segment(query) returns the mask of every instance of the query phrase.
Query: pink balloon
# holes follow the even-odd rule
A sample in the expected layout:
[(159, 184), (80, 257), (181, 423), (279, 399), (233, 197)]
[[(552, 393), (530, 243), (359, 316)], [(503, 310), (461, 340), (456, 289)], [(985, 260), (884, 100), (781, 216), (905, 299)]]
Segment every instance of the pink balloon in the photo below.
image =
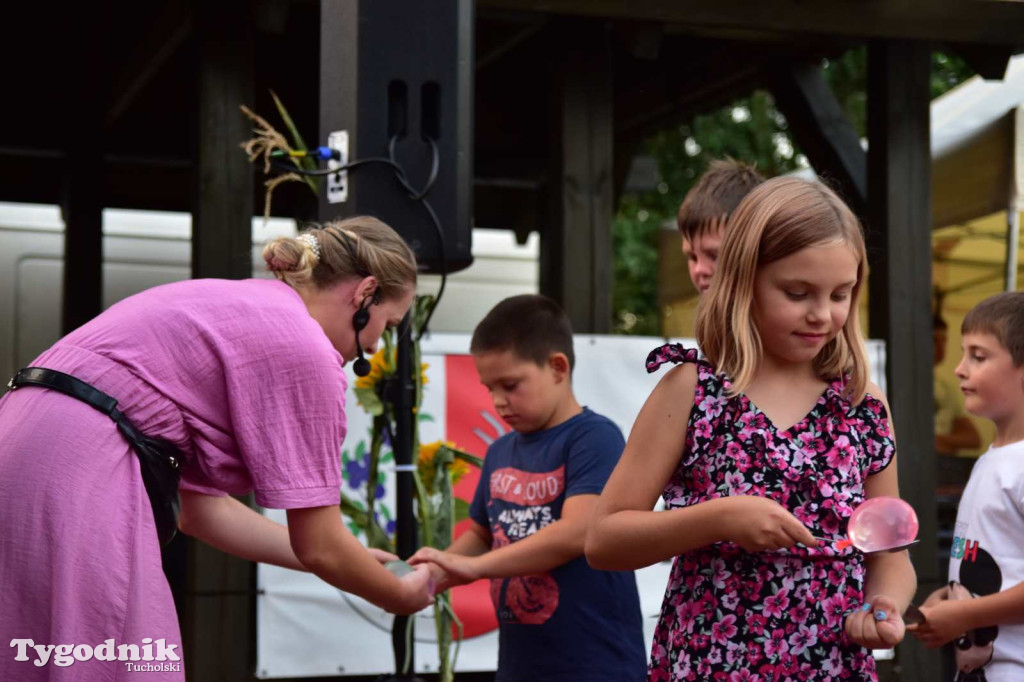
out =
[(875, 497), (867, 500), (856, 508), (850, 518), (848, 525), (849, 544), (864, 552), (876, 552), (903, 546), (911, 543), (916, 539), (919, 527), (918, 519), (913, 508), (902, 499), (890, 497)]

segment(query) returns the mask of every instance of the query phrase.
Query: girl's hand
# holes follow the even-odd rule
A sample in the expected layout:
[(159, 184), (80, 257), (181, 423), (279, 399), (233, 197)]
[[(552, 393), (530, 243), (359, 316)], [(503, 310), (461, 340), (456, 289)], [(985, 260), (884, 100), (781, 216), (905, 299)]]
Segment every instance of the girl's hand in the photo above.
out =
[(393, 612), (398, 615), (409, 615), (414, 614), (432, 604), (434, 599), (434, 581), (429, 570), (426, 566), (417, 566), (415, 570), (400, 579), (401, 587), (401, 592), (399, 600)]
[(732, 496), (721, 499), (721, 503), (728, 508), (723, 508), (724, 540), (734, 542), (748, 552), (755, 552), (788, 548), (800, 543), (808, 547), (817, 547), (819, 543), (799, 520), (774, 500), (755, 496)]
[(847, 637), (853, 642), (871, 649), (890, 649), (903, 640), (907, 628), (894, 600), (888, 597), (880, 595), (873, 598), (866, 606), (871, 606), (868, 610), (861, 609), (847, 616), (844, 627)]
[(367, 548), (368, 553), (381, 564), (383, 565), (391, 561), (398, 560), (399, 556), (386, 551), (373, 548)]
[(442, 569), (446, 575), (449, 587), (470, 583), (481, 578), (475, 557), (471, 557), (445, 552), (429, 547), (423, 547), (408, 560), (410, 564), (418, 567), (426, 563), (434, 564)]
[(963, 622), (963, 615), (958, 605), (964, 602), (945, 600), (937, 600), (930, 604), (931, 596), (920, 609), (925, 617), (925, 623), (907, 627), (913, 636), (929, 648), (937, 648), (957, 639), (965, 633)]

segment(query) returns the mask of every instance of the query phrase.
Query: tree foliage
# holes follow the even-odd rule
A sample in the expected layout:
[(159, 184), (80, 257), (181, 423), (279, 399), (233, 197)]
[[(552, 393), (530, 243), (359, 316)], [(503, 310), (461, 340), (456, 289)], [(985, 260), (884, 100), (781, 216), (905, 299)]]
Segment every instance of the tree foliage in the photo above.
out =
[[(616, 331), (621, 333), (655, 335), (661, 334), (657, 286), (659, 230), (667, 223), (673, 222), (679, 205), (711, 159), (729, 156), (754, 164), (763, 175), (770, 177), (792, 171), (808, 163), (790, 137), (786, 120), (776, 108), (771, 93), (757, 91), (714, 112), (698, 116), (675, 128), (661, 131), (646, 140), (638, 152), (653, 157), (657, 163), (659, 179), (656, 189), (650, 192), (627, 192), (621, 199), (613, 224), (614, 266), (615, 281), (613, 295)], [(867, 110), (867, 49), (860, 47), (847, 52), (837, 59), (822, 62), (823, 72), (838, 100), (860, 135), (866, 136)], [(933, 52), (931, 86), (933, 98), (942, 94), (972, 75), (970, 68), (959, 57)]]

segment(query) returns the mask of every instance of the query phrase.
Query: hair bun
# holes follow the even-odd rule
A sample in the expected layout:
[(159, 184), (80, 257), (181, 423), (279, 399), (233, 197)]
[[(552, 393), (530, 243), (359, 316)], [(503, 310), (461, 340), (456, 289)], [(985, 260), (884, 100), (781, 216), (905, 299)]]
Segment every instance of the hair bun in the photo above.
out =
[(264, 248), (262, 254), (268, 271), (273, 272), (277, 277), (294, 285), (301, 285), (307, 283), (312, 277), (312, 273), (317, 264), (317, 258), (309, 243), (298, 238), (288, 237), (279, 237), (270, 241)]
[(266, 245), (262, 254), (268, 270), (275, 272), (289, 272), (293, 271), (297, 268), (300, 254), (298, 249), (286, 243), (288, 238), (281, 237), (274, 240)]

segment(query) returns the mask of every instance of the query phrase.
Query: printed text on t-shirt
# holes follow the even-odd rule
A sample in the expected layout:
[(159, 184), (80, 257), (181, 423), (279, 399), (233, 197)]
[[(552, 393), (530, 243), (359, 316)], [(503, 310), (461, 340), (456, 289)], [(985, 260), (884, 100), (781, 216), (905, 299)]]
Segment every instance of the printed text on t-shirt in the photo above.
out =
[(490, 481), (491, 497), (515, 504), (526, 506), (545, 505), (554, 501), (564, 492), (564, 466), (549, 472), (527, 472), (511, 467), (507, 467), (495, 470), (491, 475)]

